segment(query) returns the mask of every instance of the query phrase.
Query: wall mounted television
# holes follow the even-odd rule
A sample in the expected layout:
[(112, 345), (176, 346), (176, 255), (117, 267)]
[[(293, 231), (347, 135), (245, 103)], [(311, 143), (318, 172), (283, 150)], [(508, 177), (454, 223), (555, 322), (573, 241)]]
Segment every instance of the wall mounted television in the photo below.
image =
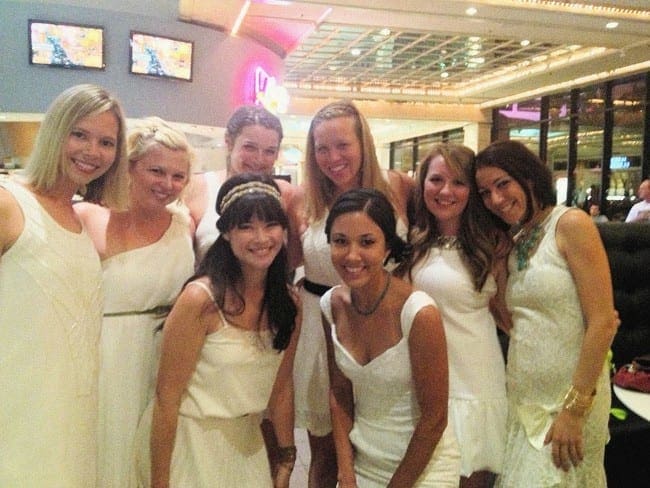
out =
[(192, 41), (177, 39), (135, 31), (130, 32), (130, 72), (135, 74), (188, 81), (192, 81), (193, 57), (194, 45)]
[(43, 65), (67, 68), (90, 69), (104, 69), (104, 28), (97, 26), (45, 21), (29, 19), (28, 24), (29, 46), (29, 63), (35, 65)]

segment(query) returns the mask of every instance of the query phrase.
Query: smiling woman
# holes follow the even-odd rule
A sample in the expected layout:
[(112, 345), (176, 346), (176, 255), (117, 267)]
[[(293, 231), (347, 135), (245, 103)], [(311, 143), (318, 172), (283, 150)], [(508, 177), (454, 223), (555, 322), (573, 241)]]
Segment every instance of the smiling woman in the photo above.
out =
[(137, 122), (128, 134), (129, 200), (127, 211), (89, 203), (75, 204), (75, 209), (86, 225), (102, 261), (103, 279), (106, 296), (100, 346), (102, 359), (99, 377), (99, 411), (100, 417), (99, 444), (98, 487), (127, 486), (132, 457), (131, 447), (139, 419), (153, 392), (157, 363), (157, 338), (155, 331), (175, 300), (183, 283), (193, 273), (194, 265), (190, 220), (176, 203), (189, 179), (192, 151), (183, 133), (155, 116)]
[(72, 198), (77, 191), (85, 191), (86, 196), (107, 197), (119, 202), (119, 182), (125, 162), (124, 118), (118, 101), (102, 88), (94, 85), (77, 85), (66, 90), (55, 99), (45, 116), (23, 179), (0, 180), (0, 306), (2, 317), (0, 332), (0, 389), (3, 393), (0, 411), (3, 451), (0, 461), (0, 486), (82, 487), (95, 486), (97, 445), (97, 393), (99, 353), (98, 349), (103, 295), (101, 291), (101, 266), (91, 241), (73, 209)]

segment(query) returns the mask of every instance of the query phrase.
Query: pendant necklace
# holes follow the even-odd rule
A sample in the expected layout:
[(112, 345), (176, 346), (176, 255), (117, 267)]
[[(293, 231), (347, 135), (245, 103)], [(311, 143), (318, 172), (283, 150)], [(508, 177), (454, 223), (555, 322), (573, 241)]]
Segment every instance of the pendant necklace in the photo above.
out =
[(356, 313), (363, 316), (368, 316), (373, 314), (377, 309), (385, 297), (389, 288), (391, 280), (390, 273), (386, 271), (386, 283), (381, 293), (376, 301), (369, 309), (363, 310), (355, 303), (355, 299), (354, 294), (350, 291), (351, 304)]

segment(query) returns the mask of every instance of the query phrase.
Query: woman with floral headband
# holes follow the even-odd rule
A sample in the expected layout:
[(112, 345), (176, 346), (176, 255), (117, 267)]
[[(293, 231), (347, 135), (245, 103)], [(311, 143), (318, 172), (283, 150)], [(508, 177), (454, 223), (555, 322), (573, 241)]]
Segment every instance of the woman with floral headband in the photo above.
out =
[[(280, 192), (271, 177), (243, 174), (232, 177), (222, 185), (217, 199), (219, 236), (183, 289), (164, 325), (161, 357), (155, 398), (143, 416), (136, 441), (137, 486), (150, 487), (288, 487), (296, 452), (293, 436), (293, 393), (292, 370), (300, 320), (299, 305), (289, 283), (285, 242), (288, 221), (280, 202)], [(279, 446), (272, 477), (260, 425), (265, 410), (273, 425)]]

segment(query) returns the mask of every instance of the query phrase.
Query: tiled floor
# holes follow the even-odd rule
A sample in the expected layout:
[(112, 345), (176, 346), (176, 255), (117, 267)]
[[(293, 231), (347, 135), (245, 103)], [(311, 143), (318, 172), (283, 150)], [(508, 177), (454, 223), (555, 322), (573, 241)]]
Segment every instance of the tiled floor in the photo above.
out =
[(290, 484), (290, 488), (307, 488), (308, 470), (310, 459), (310, 452), (306, 430), (302, 429), (296, 429), (294, 434), (297, 451), (297, 458)]

